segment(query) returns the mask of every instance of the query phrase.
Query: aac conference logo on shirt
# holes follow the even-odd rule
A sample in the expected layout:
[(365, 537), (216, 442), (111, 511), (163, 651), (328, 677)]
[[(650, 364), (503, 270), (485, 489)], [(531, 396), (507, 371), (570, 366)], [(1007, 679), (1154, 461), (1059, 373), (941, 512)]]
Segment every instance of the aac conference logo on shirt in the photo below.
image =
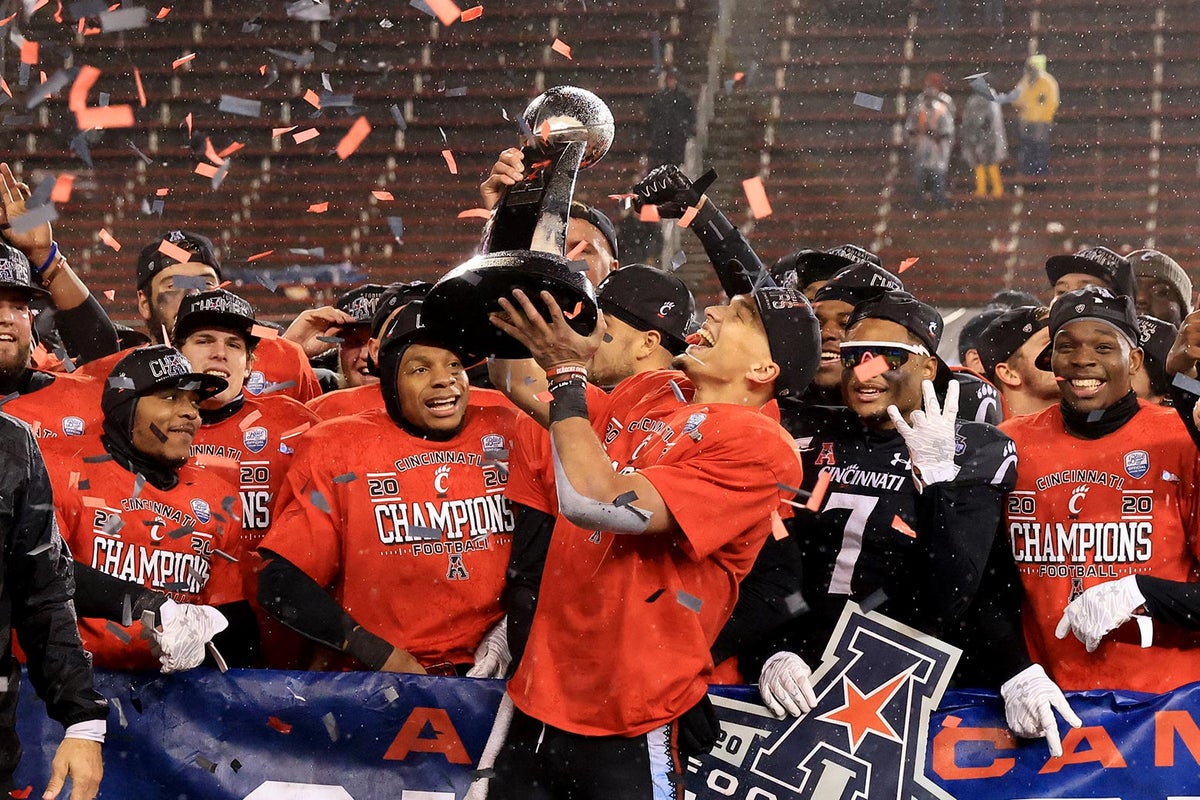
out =
[(258, 453), (262, 451), (266, 445), (268, 437), (268, 432), (265, 427), (257, 426), (246, 430), (243, 435), (243, 441), (246, 448), (253, 453)]

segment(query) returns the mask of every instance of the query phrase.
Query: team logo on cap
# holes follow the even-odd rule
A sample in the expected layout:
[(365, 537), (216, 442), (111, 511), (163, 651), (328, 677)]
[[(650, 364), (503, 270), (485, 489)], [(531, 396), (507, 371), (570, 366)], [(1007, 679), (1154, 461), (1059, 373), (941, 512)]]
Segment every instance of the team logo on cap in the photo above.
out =
[(1157, 330), (1157, 326), (1146, 318), (1138, 317), (1139, 338), (1139, 342), (1143, 344), (1149, 342)]
[(83, 435), (85, 426), (84, 420), (76, 416), (67, 416), (62, 419), (62, 429), (65, 435), (70, 436), (76, 436)]
[(372, 298), (367, 296), (360, 296), (353, 299), (345, 311), (356, 319), (365, 319), (370, 317), (373, 313), (372, 302)]
[(209, 505), (205, 500), (198, 498), (193, 498), (190, 504), (193, 514), (200, 523), (208, 523), (211, 519), (211, 509)]
[(1125, 259), (1113, 252), (1103, 248), (1093, 248), (1080, 251), (1077, 256), (1098, 264), (1108, 270), (1115, 271)]
[(166, 237), (169, 242), (173, 243), (177, 243), (184, 240), (186, 236), (181, 230), (173, 230), (168, 232)]
[(661, 318), (665, 318), (675, 307), (675, 303), (671, 301), (667, 301), (662, 304), (658, 312), (658, 316)]
[(243, 434), (243, 441), (246, 448), (254, 453), (258, 453), (262, 451), (267, 443), (268, 433), (267, 429), (261, 426), (257, 426), (247, 429)]
[(250, 376), (247, 380), (244, 385), (245, 390), (251, 394), (256, 396), (261, 394), (266, 385), (266, 379), (264, 374), (259, 369), (251, 372)]
[(1146, 475), (1149, 470), (1149, 456), (1147, 452), (1143, 450), (1135, 450), (1126, 453), (1124, 456), (1124, 467), (1127, 474), (1132, 478), (1139, 479)]

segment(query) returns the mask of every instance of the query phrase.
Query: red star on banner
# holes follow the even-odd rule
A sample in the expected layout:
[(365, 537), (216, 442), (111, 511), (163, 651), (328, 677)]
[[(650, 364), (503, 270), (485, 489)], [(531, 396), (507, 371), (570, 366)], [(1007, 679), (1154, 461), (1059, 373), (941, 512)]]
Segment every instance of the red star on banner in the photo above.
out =
[(861, 744), (867, 734), (872, 733), (898, 742), (902, 739), (887, 720), (882, 716), (881, 711), (892, 699), (909, 677), (909, 672), (904, 672), (865, 696), (848, 677), (843, 682), (845, 704), (817, 718), (847, 727), (849, 733), (852, 754)]

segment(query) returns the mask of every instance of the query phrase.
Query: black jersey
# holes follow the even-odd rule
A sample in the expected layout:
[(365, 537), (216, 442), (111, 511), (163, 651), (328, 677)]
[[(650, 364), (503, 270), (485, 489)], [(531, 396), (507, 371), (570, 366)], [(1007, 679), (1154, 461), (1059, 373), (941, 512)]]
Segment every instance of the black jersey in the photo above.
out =
[(935, 635), (952, 629), (971, 604), (985, 572), (1002, 516), (1002, 496), (1015, 485), (1016, 451), (1011, 440), (991, 425), (958, 421), (956, 462), (961, 469), (954, 481), (932, 485), (919, 493), (912, 478), (908, 448), (899, 432), (867, 429), (847, 408), (811, 407), (787, 414), (783, 424), (796, 439), (804, 465), (804, 490), (811, 493), (824, 473), (830, 481), (816, 513), (799, 509), (787, 525), (801, 552), (803, 595), (810, 611), (789, 624), (785, 644), (806, 659), (818, 660), (847, 599), (863, 602), (904, 623)]
[[(968, 371), (953, 370), (953, 379), (960, 384), (958, 419), (996, 425), (1003, 421), (1003, 412), (999, 392), (993, 384)], [(944, 393), (939, 391), (939, 397), (944, 403)]]

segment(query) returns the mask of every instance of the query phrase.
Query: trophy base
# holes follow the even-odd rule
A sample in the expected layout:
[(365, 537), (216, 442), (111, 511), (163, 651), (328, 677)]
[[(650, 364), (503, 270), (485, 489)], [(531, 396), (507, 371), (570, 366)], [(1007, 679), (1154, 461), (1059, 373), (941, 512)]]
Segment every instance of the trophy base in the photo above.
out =
[(563, 256), (539, 251), (517, 250), (484, 254), (471, 259), (448, 273), (437, 282), (424, 301), (421, 317), (423, 326), (458, 350), (463, 357), (473, 361), (490, 356), (507, 359), (522, 359), (531, 357), (526, 347), (494, 326), (487, 317), (492, 312), (503, 313), (497, 301), (501, 297), (511, 300), (513, 289), (522, 289), (542, 315), (547, 313), (540, 296), (541, 291), (549, 291), (566, 314), (568, 325), (583, 336), (594, 330), (598, 318), (595, 292), (585, 274), (574, 270)]

